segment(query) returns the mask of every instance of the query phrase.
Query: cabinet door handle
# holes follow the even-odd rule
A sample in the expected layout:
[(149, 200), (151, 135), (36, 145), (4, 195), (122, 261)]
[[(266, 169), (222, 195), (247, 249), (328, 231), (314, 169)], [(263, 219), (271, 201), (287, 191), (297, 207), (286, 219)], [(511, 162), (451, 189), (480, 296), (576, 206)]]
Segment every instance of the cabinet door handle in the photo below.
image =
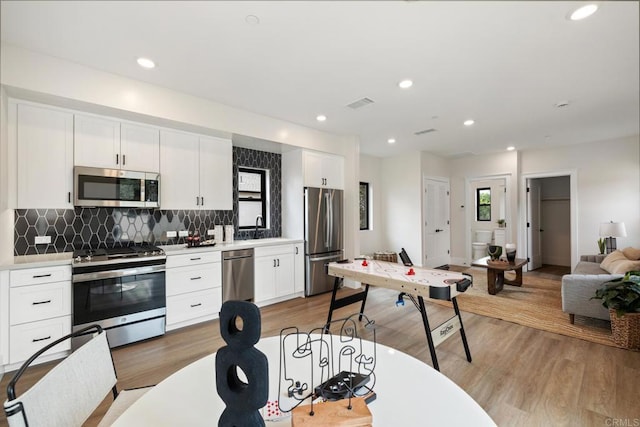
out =
[(116, 165), (120, 164), (119, 163), (119, 154), (116, 154)]
[(197, 261), (202, 259), (199, 257), (195, 257), (197, 258), (190, 258), (191, 261)]
[(295, 247), (295, 253), (296, 255), (299, 254), (299, 250), (298, 247)]
[(37, 342), (51, 339), (51, 336), (46, 336), (48, 337), (40, 338), (32, 339), (32, 342)]
[(200, 199), (197, 195), (196, 197), (196, 205), (199, 206), (200, 204)]
[(275, 269), (276, 265), (276, 261), (277, 260), (273, 259), (273, 266)]
[(199, 277), (193, 277), (189, 279), (191, 280), (200, 280), (201, 278), (201, 276), (197, 276)]
[(68, 203), (71, 203), (71, 192), (68, 192)]
[(32, 303), (32, 305), (39, 305), (44, 304), (51, 303), (52, 300), (48, 300), (44, 301), (37, 301)]
[(198, 303), (196, 304), (191, 304), (190, 307), (193, 308), (197, 307), (202, 305), (202, 303)]
[(51, 276), (50, 272), (49, 274), (35, 275), (33, 277), (34, 279), (37, 278), (51, 277)]
[(279, 262), (279, 259), (277, 259), (277, 264), (278, 268), (280, 264)]
[(204, 206), (204, 199), (205, 198), (201, 197), (201, 206)]
[(124, 153), (122, 156), (122, 162), (123, 166), (126, 165), (126, 156)]

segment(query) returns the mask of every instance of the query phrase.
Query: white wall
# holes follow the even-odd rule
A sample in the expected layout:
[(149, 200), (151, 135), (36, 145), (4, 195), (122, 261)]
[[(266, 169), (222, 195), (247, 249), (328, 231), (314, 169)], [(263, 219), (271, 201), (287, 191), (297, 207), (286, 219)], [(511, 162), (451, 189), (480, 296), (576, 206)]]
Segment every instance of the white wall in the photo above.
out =
[(9, 164), (8, 123), (8, 108), (7, 95), (4, 88), (0, 86), (0, 263), (7, 261), (13, 254), (13, 230), (14, 220), (13, 209), (9, 209), (9, 170), (14, 170)]
[[(472, 180), (505, 178), (507, 187), (506, 208), (505, 218), (507, 223), (506, 242), (515, 242), (518, 228), (516, 221), (518, 217), (518, 205), (516, 179), (518, 175), (518, 152), (503, 152), (450, 160), (451, 198), (451, 262), (460, 265), (468, 265), (471, 254), (471, 224), (475, 215), (475, 208), (470, 187)], [(496, 227), (496, 223), (491, 223)]]
[[(236, 133), (261, 139), (342, 155), (345, 159), (345, 249), (348, 257), (359, 251), (357, 238), (358, 216), (357, 204), (359, 147), (358, 138), (335, 135), (269, 117), (230, 107), (183, 93), (112, 74), (2, 43), (0, 54), (0, 83), (5, 86), (9, 96), (133, 120), (219, 136), (229, 136)], [(1, 227), (3, 235), (13, 236), (13, 228)]]
[(625, 222), (628, 237), (618, 239), (618, 247), (622, 248), (628, 246), (640, 247), (640, 137), (636, 135), (628, 138), (522, 152), (520, 164), (522, 174), (544, 173), (572, 169), (577, 170), (577, 255), (597, 253), (597, 246), (599, 223), (611, 220)]
[[(370, 207), (371, 211), (370, 226), (369, 230), (359, 230), (360, 250), (362, 254), (371, 254), (377, 251), (381, 251), (389, 249), (384, 247), (384, 234), (383, 236), (384, 225), (381, 206), (382, 200), (381, 190), (382, 188), (380, 174), (382, 159), (376, 157), (360, 154), (360, 181), (369, 183), (370, 193)], [(392, 249), (397, 252), (398, 250)]]
[(417, 152), (397, 157), (381, 159), (381, 172), (380, 177), (382, 185), (381, 198), (383, 228), (384, 238), (382, 242), (385, 249), (398, 252), (404, 247), (412, 261), (417, 265), (423, 265), (417, 261), (423, 259), (422, 248), (422, 208), (421, 159)]

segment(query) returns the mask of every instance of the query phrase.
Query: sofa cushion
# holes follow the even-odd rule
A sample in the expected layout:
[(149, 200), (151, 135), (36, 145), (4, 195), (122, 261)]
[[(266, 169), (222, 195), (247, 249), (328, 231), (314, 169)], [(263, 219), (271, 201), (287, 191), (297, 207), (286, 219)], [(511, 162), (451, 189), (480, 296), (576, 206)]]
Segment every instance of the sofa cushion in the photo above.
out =
[(587, 275), (595, 275), (608, 274), (608, 272), (601, 268), (599, 263), (594, 262), (580, 261), (576, 266), (572, 274)]
[(630, 260), (640, 260), (640, 249), (635, 248), (631, 247), (628, 247), (622, 250), (622, 251), (626, 258)]
[(640, 270), (640, 261), (633, 260), (629, 260), (622, 251), (616, 250), (610, 254), (604, 259), (600, 265), (600, 267), (611, 274), (623, 274), (629, 271), (636, 270)]

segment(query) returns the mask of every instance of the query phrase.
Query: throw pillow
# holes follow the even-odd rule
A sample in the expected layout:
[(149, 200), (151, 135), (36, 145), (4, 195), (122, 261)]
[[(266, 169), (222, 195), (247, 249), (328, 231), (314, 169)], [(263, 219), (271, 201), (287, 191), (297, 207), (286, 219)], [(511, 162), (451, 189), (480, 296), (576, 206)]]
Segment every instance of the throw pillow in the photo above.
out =
[(635, 248), (631, 247), (628, 247), (622, 250), (622, 251), (626, 258), (630, 260), (640, 260), (640, 249)]
[(601, 262), (600, 267), (606, 271), (611, 274), (624, 274), (629, 271), (636, 270), (640, 269), (640, 261), (630, 260), (626, 257), (622, 251), (616, 250), (605, 257), (603, 261)]

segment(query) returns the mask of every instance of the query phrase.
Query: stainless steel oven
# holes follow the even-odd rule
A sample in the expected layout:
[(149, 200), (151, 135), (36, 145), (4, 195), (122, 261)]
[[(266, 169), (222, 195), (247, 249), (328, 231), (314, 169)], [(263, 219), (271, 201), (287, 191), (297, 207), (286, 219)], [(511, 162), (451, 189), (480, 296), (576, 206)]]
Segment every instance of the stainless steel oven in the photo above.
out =
[[(165, 334), (166, 304), (165, 270), (166, 256), (159, 249), (147, 250), (134, 247), (129, 248), (102, 249), (85, 251), (85, 255), (77, 254), (74, 258), (72, 279), (73, 285), (73, 331), (78, 330), (92, 324), (100, 324), (107, 332), (110, 345), (114, 347)], [(80, 337), (71, 342), (74, 348), (82, 344), (86, 337)]]

